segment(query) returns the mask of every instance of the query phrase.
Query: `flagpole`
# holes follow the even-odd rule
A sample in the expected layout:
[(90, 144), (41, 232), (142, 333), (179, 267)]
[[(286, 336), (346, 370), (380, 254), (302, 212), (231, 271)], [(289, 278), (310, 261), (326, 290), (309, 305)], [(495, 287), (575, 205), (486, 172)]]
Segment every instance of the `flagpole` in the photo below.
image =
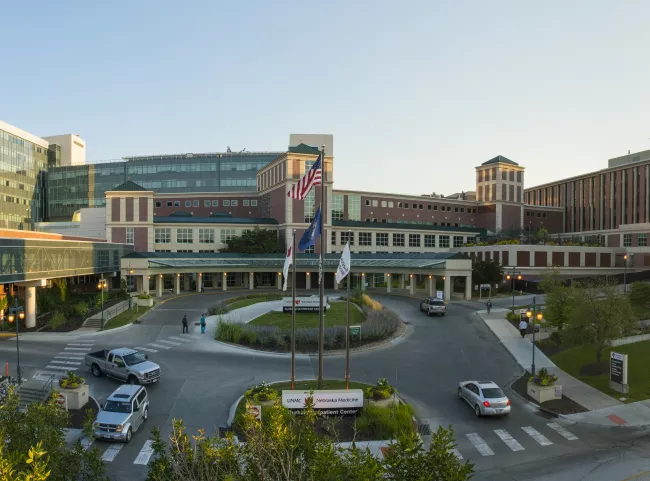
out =
[(296, 229), (293, 229), (292, 240), (292, 310), (291, 333), (291, 389), (295, 390), (295, 323), (296, 291)]
[[(349, 352), (350, 322), (350, 311), (351, 281), (351, 265), (347, 276), (347, 308), (346, 331), (346, 357), (345, 378), (346, 390), (349, 389), (349, 358), (350, 350)], [(350, 237), (348, 233), (348, 240)]]
[[(317, 383), (318, 389), (322, 389), (323, 377), (324, 333), (324, 272), (320, 278), (319, 289), (320, 302), (319, 311), (319, 342), (318, 365), (318, 381)], [(322, 145), (320, 154), (322, 174), (321, 179), (321, 186), (320, 205), (321, 211), (320, 234), (320, 265), (323, 266), (323, 258), (325, 247), (323, 231), (323, 226), (326, 221), (326, 217), (323, 211), (324, 195), (326, 184), (325, 145)]]

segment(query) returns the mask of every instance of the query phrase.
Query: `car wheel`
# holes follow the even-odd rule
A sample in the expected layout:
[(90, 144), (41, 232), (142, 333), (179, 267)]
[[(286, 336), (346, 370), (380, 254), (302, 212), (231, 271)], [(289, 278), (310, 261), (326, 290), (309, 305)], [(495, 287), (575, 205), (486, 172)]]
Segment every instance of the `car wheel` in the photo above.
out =
[(148, 408), (145, 408), (143, 412), (143, 418), (145, 422), (148, 418)]
[(481, 417), (481, 411), (479, 406), (480, 405), (476, 404), (474, 410), (476, 417)]
[(427, 310), (427, 312), (426, 312), (428, 316), (431, 316), (431, 311)]
[(92, 370), (92, 374), (96, 377), (101, 377), (102, 373), (98, 365), (97, 364), (93, 364), (91, 370)]
[(126, 434), (125, 443), (129, 443), (131, 441), (132, 435), (132, 431), (130, 427), (129, 427)]
[(128, 380), (128, 384), (135, 385), (139, 384), (138, 383), (138, 381), (136, 377), (134, 376), (129, 376)]
[(459, 387), (457, 391), (458, 396), (461, 400), (463, 398), (462, 393), (462, 389)]

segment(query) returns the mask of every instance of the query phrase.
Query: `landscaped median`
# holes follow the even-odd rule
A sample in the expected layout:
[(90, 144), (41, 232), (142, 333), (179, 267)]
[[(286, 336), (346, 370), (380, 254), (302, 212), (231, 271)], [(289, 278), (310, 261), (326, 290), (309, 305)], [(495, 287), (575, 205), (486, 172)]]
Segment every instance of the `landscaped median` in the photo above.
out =
[(147, 312), (153, 308), (153, 304), (152, 307), (143, 306), (139, 306), (128, 309), (106, 321), (104, 325), (104, 330), (108, 330), (124, 326), (132, 323), (136, 321), (141, 317)]
[[(265, 350), (287, 352), (291, 347), (291, 313), (271, 311), (258, 317), (247, 323), (242, 323), (219, 319), (215, 333), (215, 340)], [(369, 297), (365, 294), (354, 297), (350, 307), (350, 326), (359, 326), (350, 337), (350, 346), (353, 348), (387, 339), (396, 334), (404, 325), (397, 315)], [(346, 333), (347, 306), (345, 301), (329, 299), (329, 307), (324, 315), (325, 328), (324, 349), (329, 350), (345, 349)], [(315, 312), (296, 312), (295, 348), (299, 352), (315, 352), (318, 347), (319, 337), (319, 314)], [(217, 309), (212, 309), (211, 314), (224, 314)]]

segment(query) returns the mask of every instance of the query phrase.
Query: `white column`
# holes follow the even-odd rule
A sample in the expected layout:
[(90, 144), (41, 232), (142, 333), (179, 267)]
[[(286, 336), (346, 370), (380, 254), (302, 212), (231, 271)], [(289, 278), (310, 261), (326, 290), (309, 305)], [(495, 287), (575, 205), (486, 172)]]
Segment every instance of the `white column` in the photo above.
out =
[(465, 299), (467, 300), (471, 300), (472, 294), (472, 277), (470, 276), (466, 276), (465, 279)]
[(435, 294), (434, 289), (435, 291), (435, 283), (436, 279), (435, 276), (429, 276), (428, 281), (428, 296), (433, 298)]
[[(32, 328), (36, 326), (36, 287), (25, 287), (25, 328)], [(15, 322), (19, 322), (16, 319)]]
[(202, 281), (203, 283), (202, 273), (198, 273), (197, 271), (196, 276), (196, 284), (195, 289), (197, 293), (200, 293), (201, 291)]
[(149, 294), (149, 280), (150, 282), (149, 276), (145, 275), (142, 276), (143, 286), (143, 293), (148, 294)]
[(139, 294), (140, 293), (144, 292), (143, 287), (143, 276), (138, 276), (135, 276), (136, 282), (136, 290)]
[(249, 290), (254, 290), (254, 274), (255, 273), (251, 272), (249, 274), (249, 282), (248, 280), (249, 286)]
[(386, 274), (387, 284), (387, 293), (391, 293), (392, 287), (392, 279), (391, 274)]
[(338, 290), (339, 288), (339, 284), (336, 280), (336, 277), (334, 280), (334, 290)]
[(399, 286), (400, 289), (405, 289), (405, 274), (399, 274), (400, 277)]
[(187, 273), (185, 273), (184, 276), (184, 290), (189, 292), (191, 284), (190, 283), (190, 275)]
[(178, 274), (174, 274), (174, 292), (176, 295), (180, 294), (180, 275)]
[(222, 275), (222, 289), (223, 291), (227, 291), (227, 273), (224, 272)]
[(160, 275), (157, 275), (155, 280), (156, 292), (156, 297), (162, 297), (163, 293), (163, 289), (164, 279), (161, 273)]
[(530, 267), (534, 267), (535, 265), (535, 253), (531, 248), (529, 255), (529, 265)]
[(362, 273), (361, 276), (361, 290), (364, 291), (366, 290), (365, 281), (366, 283), (366, 277), (364, 273)]
[[(569, 263), (569, 255), (568, 251), (566, 252), (564, 252), (564, 265), (559, 267), (568, 267)], [(613, 256), (612, 257), (613, 259)]]
[(444, 300), (448, 302), (451, 298), (451, 279), (448, 275), (444, 277)]
[(309, 290), (311, 289), (311, 277), (310, 272), (307, 272), (306, 275), (306, 289)]
[(412, 296), (415, 295), (415, 283), (416, 279), (414, 275), (412, 273), (410, 276), (409, 290), (409, 294)]
[(586, 253), (583, 251), (581, 251), (580, 254), (580, 265), (581, 267), (585, 267), (586, 263)]
[(278, 273), (277, 276), (276, 285), (277, 289), (281, 290), (283, 286), (283, 278), (281, 273)]

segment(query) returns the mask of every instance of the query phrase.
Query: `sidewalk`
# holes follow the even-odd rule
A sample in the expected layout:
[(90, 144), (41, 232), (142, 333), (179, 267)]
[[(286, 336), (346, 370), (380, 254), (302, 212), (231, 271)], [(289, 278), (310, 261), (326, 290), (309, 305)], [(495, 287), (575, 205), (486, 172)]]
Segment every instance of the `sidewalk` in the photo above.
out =
[[(102, 313), (101, 311), (85, 319), (83, 326), (76, 331), (80, 332), (94, 332), (100, 330), (101, 326)], [(129, 304), (129, 300), (124, 300), (104, 309), (104, 323), (128, 309)], [(135, 299), (131, 302), (136, 303)]]
[[(562, 371), (543, 353), (535, 346), (535, 361), (536, 369), (545, 368), (551, 373), (556, 375), (564, 395), (589, 410), (589, 412), (561, 416), (570, 421), (589, 423), (606, 426), (617, 426), (638, 427), (650, 425), (650, 400), (624, 404)], [(485, 310), (477, 311), (477, 315), (484, 321), (520, 366), (524, 369), (530, 371), (531, 367), (533, 346), (530, 337), (522, 339), (517, 329), (504, 318), (509, 309), (497, 309), (493, 308), (489, 316)]]

